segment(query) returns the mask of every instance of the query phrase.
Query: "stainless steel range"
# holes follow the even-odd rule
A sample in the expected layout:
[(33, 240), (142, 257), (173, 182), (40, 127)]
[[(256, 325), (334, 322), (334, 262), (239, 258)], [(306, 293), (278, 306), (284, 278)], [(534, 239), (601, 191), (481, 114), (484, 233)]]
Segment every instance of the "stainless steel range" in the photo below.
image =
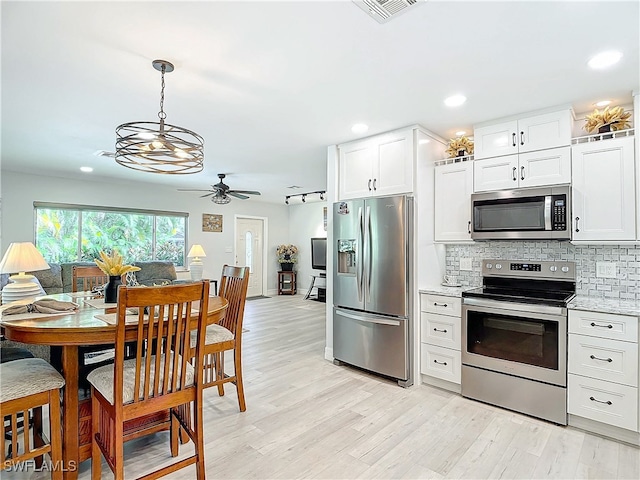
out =
[(484, 260), (482, 269), (484, 286), (462, 293), (462, 395), (471, 398), (548, 420), (566, 426), (567, 344), (567, 303), (575, 296), (575, 262)]

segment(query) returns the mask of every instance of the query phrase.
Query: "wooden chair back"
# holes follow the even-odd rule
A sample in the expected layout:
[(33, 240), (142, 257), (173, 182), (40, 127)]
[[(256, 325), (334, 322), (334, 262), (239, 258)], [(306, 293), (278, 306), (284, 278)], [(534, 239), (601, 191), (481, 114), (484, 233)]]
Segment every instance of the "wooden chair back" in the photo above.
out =
[(81, 291), (91, 291), (93, 288), (101, 286), (105, 284), (109, 281), (109, 277), (97, 266), (73, 266), (72, 273), (72, 292), (77, 292), (79, 283)]
[(247, 292), (250, 275), (250, 271), (249, 267), (240, 267), (225, 265), (223, 266), (219, 291), (219, 296), (228, 300), (228, 307), (224, 319), (219, 323), (224, 327), (233, 333), (236, 343), (240, 342), (242, 330), (242, 326)]
[[(130, 362), (135, 360), (135, 377), (133, 403), (136, 407), (128, 404), (126, 408), (134, 408), (140, 413), (144, 403), (149, 403), (152, 411), (178, 405), (195, 400), (195, 388), (201, 388), (202, 376), (201, 355), (205, 342), (209, 292), (209, 281), (185, 284), (154, 287), (120, 287), (117, 311), (117, 323), (114, 380), (114, 404), (117, 410), (123, 404), (124, 363), (127, 352), (126, 323), (136, 322), (136, 350)], [(197, 327), (197, 340), (194, 352), (190, 345), (190, 330)], [(187, 368), (195, 367), (193, 381), (188, 381)], [(193, 308), (198, 308), (196, 326), (193, 325)], [(190, 362), (193, 357), (196, 363), (192, 366)]]

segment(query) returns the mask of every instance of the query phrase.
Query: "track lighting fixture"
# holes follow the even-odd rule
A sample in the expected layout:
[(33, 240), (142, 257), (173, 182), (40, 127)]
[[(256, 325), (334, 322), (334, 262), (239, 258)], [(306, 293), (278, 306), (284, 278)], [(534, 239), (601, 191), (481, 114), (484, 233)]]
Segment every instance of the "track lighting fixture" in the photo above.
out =
[(319, 199), (324, 202), (325, 198), (326, 191), (322, 190), (324, 191), (315, 191), (292, 195), (287, 195), (285, 198), (285, 204), (289, 206), (289, 201), (292, 197), (296, 197), (300, 195), (302, 203), (306, 203), (307, 196), (310, 195), (319, 194)]

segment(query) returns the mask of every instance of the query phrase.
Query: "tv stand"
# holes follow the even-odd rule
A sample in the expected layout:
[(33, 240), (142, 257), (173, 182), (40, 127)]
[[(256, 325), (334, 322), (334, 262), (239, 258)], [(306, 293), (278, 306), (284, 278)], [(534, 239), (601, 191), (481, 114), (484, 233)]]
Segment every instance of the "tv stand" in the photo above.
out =
[[(317, 301), (326, 302), (326, 272), (322, 272), (317, 275), (312, 275), (312, 281), (310, 286), (304, 298), (305, 300), (310, 298)], [(325, 284), (319, 285), (315, 285), (317, 279), (323, 279)], [(315, 296), (311, 297), (312, 292), (315, 287), (317, 291)]]

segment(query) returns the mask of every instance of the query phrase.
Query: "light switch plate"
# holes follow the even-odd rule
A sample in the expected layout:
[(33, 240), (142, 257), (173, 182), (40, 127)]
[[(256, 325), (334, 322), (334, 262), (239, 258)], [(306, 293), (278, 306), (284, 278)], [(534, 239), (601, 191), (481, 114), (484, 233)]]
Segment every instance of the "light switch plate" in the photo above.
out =
[(596, 262), (596, 278), (616, 278), (617, 266), (615, 262)]
[(463, 271), (472, 271), (473, 268), (472, 263), (472, 258), (468, 257), (461, 257), (460, 260), (460, 270)]

